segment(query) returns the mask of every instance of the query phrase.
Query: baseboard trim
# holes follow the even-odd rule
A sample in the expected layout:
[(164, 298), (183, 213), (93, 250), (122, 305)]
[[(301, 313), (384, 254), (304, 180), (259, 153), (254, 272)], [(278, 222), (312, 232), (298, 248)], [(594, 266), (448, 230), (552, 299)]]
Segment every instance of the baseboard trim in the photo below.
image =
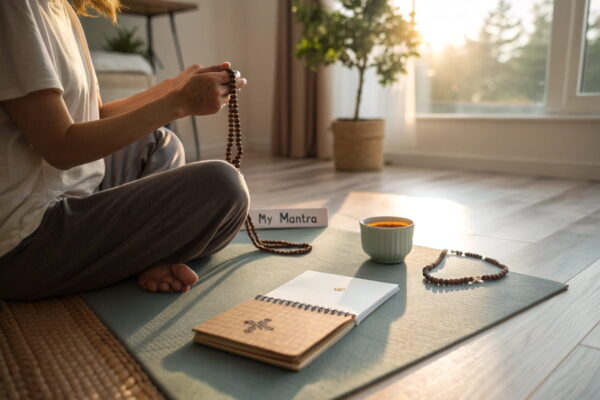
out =
[(386, 161), (396, 165), (407, 165), (424, 167), (451, 168), (469, 170), (488, 171), (567, 178), (600, 180), (600, 163), (576, 163), (541, 160), (529, 160), (493, 157), (486, 157), (463, 154), (444, 154), (413, 151), (409, 152), (390, 152), (385, 155)]
[[(225, 150), (226, 142), (218, 143), (201, 143), (200, 148), (201, 156), (201, 160), (214, 159), (223, 159)], [(195, 157), (196, 155), (195, 148), (192, 146), (185, 146), (186, 156), (186, 162), (192, 162), (196, 161)]]
[(261, 152), (270, 152), (271, 150), (271, 143), (269, 142), (252, 141), (248, 143), (248, 148), (251, 150)]

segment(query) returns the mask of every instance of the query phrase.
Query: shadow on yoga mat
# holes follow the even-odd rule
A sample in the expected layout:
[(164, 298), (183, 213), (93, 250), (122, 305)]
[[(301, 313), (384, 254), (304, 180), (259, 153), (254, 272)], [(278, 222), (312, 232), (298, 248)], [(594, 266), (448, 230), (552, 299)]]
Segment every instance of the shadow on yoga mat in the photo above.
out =
[[(296, 257), (282, 257), (256, 251), (249, 243), (244, 231), (228, 247), (211, 257), (190, 263), (201, 277), (199, 283), (186, 294), (153, 294), (140, 291), (132, 280), (83, 295), (85, 300), (139, 361), (167, 396), (177, 399), (206, 398), (308, 399), (340, 397), (427, 357), (475, 334), (566, 289), (564, 284), (512, 272), (503, 280), (443, 289), (422, 281), (421, 268), (438, 257), (438, 250), (415, 246), (404, 265), (382, 265), (371, 262), (361, 249), (359, 234), (330, 229), (322, 230), (292, 230), (261, 232), (261, 238), (312, 241), (314, 248), (312, 254)], [(400, 284), (400, 291), (386, 302), (341, 340), (301, 372), (292, 372), (192, 343), (192, 327), (255, 295), (268, 292), (308, 269)], [(485, 269), (496, 270), (484, 263), (456, 258), (448, 261), (451, 266), (435, 273), (441, 276), (457, 276), (479, 274)]]

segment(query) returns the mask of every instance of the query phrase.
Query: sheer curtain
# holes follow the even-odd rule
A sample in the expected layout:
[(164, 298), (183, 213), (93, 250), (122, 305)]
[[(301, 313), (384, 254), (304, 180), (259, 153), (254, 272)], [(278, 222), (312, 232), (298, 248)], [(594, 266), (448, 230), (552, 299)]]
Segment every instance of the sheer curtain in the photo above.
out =
[[(366, 71), (359, 117), (364, 119), (371, 118), (385, 119), (385, 151), (396, 150), (410, 150), (414, 148), (416, 143), (415, 132), (415, 116), (416, 110), (414, 68), (414, 62), (410, 60), (407, 69), (407, 74), (399, 76), (399, 81), (390, 86), (383, 88), (379, 85), (374, 69)], [(335, 118), (352, 118), (355, 106), (355, 99), (358, 86), (358, 72), (336, 65), (333, 69), (333, 109)]]

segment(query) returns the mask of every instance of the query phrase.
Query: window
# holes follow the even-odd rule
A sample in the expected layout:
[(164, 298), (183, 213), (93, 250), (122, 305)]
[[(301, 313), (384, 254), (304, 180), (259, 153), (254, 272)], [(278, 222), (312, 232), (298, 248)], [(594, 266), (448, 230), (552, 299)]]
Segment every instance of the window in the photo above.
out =
[(590, 0), (588, 4), (586, 29), (585, 36), (585, 48), (582, 75), (582, 82), (580, 90), (583, 93), (600, 93), (600, 0)]
[(464, 0), (456, 3), (443, 0), (416, 1), (416, 17), (423, 37), (422, 56), (416, 64), (417, 113), (425, 113), (529, 115), (572, 112), (600, 112), (600, 0)]

